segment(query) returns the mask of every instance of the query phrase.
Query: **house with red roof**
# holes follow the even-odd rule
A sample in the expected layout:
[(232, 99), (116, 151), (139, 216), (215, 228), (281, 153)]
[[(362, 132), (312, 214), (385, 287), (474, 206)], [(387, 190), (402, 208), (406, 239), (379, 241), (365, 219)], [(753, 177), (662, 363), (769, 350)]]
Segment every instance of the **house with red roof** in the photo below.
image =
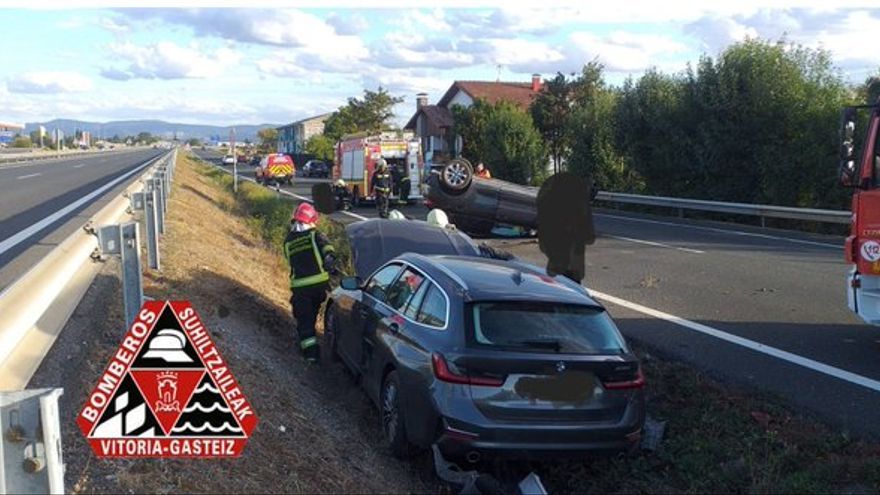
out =
[(478, 99), (482, 99), (492, 105), (500, 101), (508, 101), (527, 111), (532, 101), (542, 87), (543, 83), (539, 74), (533, 74), (531, 82), (455, 81), (436, 104), (428, 104), (428, 96), (424, 93), (418, 94), (416, 100), (416, 111), (404, 128), (412, 131), (420, 138), (426, 161), (430, 162), (433, 156), (439, 154), (450, 156), (454, 154), (450, 147), (451, 130), (453, 123), (453, 116), (451, 110), (455, 105), (470, 107)]

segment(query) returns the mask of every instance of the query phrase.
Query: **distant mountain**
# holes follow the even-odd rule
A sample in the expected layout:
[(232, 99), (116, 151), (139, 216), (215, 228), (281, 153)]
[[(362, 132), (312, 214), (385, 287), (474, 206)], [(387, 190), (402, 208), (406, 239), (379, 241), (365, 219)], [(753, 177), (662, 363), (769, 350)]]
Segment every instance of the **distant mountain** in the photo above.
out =
[(234, 126), (236, 140), (241, 141), (248, 139), (252, 141), (257, 141), (257, 130), (268, 127), (276, 128), (280, 126), (275, 124), (230, 126), (218, 126), (172, 123), (156, 120), (111, 121), (103, 123), (89, 122), (66, 119), (58, 119), (46, 122), (27, 123), (25, 133), (33, 132), (40, 124), (49, 131), (58, 128), (66, 135), (71, 135), (79, 129), (90, 133), (93, 140), (101, 138), (110, 138), (116, 135), (122, 137), (147, 132), (153, 135), (169, 139), (176, 137), (181, 140), (195, 138), (208, 140), (215, 136), (224, 141), (229, 140), (230, 131)]

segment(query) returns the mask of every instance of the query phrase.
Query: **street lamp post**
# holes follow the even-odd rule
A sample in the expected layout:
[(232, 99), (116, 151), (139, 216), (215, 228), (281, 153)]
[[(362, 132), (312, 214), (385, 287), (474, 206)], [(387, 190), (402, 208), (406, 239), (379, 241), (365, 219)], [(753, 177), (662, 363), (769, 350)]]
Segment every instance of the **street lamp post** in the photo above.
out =
[(237, 170), (237, 162), (238, 162), (235, 150), (235, 128), (231, 128), (230, 137), (231, 152), (233, 159), (233, 189), (236, 194), (237, 192), (238, 177)]

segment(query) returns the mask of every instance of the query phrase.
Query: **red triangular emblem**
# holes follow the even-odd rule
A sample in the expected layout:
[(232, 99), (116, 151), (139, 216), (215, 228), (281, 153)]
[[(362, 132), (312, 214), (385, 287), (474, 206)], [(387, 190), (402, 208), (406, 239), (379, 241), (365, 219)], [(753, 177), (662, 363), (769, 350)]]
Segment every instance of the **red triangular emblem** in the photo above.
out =
[(76, 420), (99, 457), (234, 457), (239, 456), (258, 419), (191, 304), (184, 301), (150, 301), (145, 303)]

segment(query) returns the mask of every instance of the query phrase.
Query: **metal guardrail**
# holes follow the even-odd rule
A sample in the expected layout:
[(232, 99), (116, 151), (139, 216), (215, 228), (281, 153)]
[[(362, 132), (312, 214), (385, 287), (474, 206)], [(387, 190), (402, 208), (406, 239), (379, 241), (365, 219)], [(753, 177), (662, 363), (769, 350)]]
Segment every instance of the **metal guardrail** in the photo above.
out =
[(765, 218), (777, 218), (793, 220), (813, 221), (826, 223), (847, 224), (851, 222), (852, 215), (851, 211), (801, 208), (767, 205), (725, 202), (630, 194), (604, 191), (597, 192), (596, 200), (619, 204), (631, 204), (663, 207), (677, 209), (679, 217), (683, 216), (683, 210), (691, 210), (757, 216), (761, 218), (761, 225), (765, 226)]
[[(122, 235), (115, 247), (137, 247), (138, 269), (140, 252), (137, 222), (115, 223), (126, 219), (137, 210), (135, 192), (143, 192), (144, 186), (158, 178), (170, 185), (176, 150), (164, 154), (145, 165), (145, 172), (122, 193), (95, 214), (84, 228), (72, 234), (13, 284), (0, 294), (0, 346), (0, 390), (22, 390), (40, 364), (98, 272), (101, 264), (94, 262), (109, 253), (98, 250), (101, 245), (96, 240), (103, 230), (107, 239), (114, 228)], [(138, 310), (141, 303), (140, 280), (139, 276), (136, 289), (131, 290), (126, 301), (126, 317)], [(158, 244), (158, 234), (152, 238), (148, 235), (150, 243)]]

